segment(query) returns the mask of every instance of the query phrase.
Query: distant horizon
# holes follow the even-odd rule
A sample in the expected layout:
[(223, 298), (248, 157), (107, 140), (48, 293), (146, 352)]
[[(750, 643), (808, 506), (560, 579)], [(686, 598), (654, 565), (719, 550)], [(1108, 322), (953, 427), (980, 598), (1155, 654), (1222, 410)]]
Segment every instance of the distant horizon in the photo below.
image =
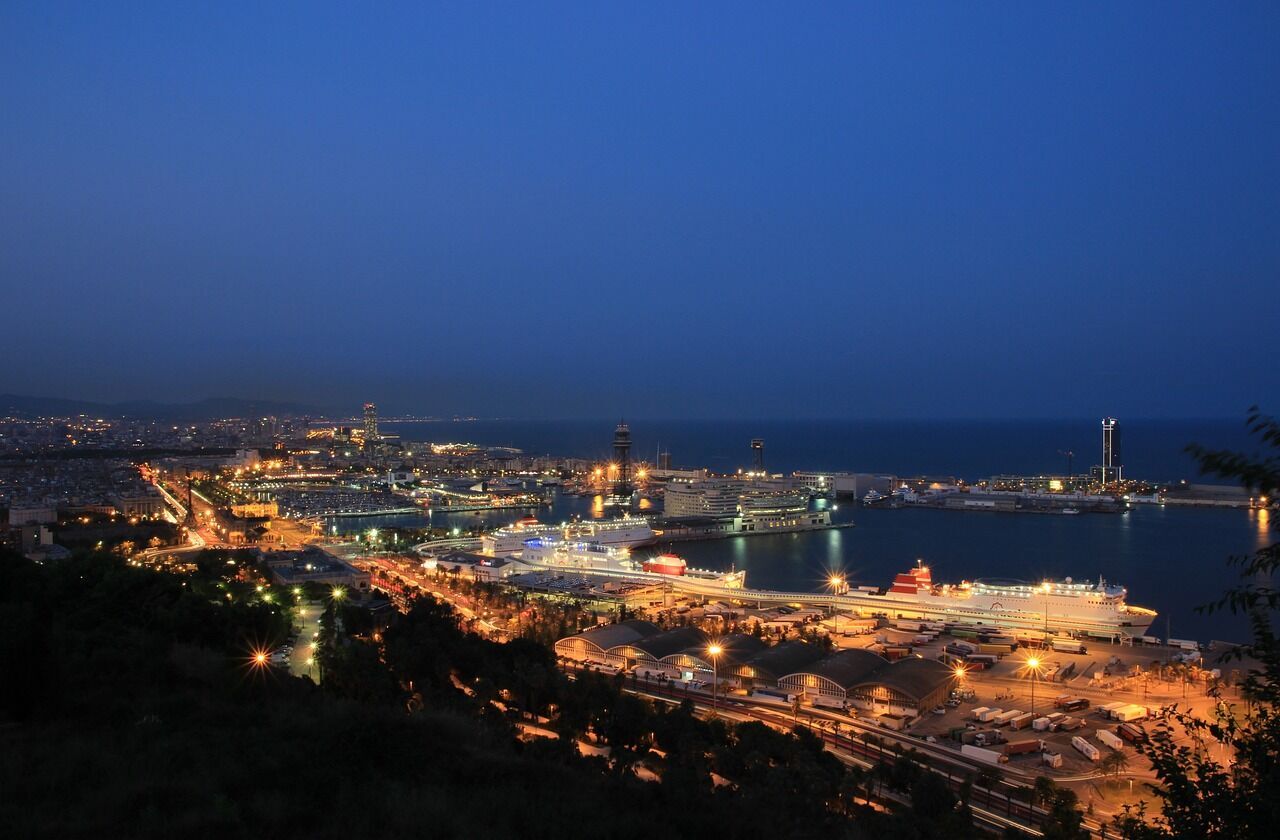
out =
[[(1123, 423), (1132, 422), (1238, 421), (1243, 425), (1250, 406), (1244, 406), (1238, 413), (1217, 415), (1121, 415), (1114, 413), (1049, 415), (1045, 414), (1011, 415), (836, 415), (774, 415), (692, 414), (688, 415), (630, 414), (614, 414), (542, 416), (508, 414), (484, 415), (461, 411), (445, 413), (398, 409), (388, 410), (375, 400), (368, 400), (374, 403), (383, 422), (590, 422), (616, 424), (620, 420), (646, 422), (757, 422), (765, 423), (800, 422), (1009, 422), (1100, 422), (1104, 416), (1114, 416)], [(153, 404), (160, 408), (193, 408), (209, 402), (285, 404), (280, 400), (269, 397), (248, 397), (220, 394), (180, 401), (143, 397), (106, 401), (66, 396), (0, 393), (0, 410), (4, 409), (4, 399), (93, 404), (103, 408), (115, 409), (121, 406)], [(309, 414), (319, 419), (346, 419), (359, 417), (364, 403), (353, 404), (350, 409), (319, 405), (298, 405), (301, 414)], [(1264, 414), (1268, 407), (1260, 406)]]

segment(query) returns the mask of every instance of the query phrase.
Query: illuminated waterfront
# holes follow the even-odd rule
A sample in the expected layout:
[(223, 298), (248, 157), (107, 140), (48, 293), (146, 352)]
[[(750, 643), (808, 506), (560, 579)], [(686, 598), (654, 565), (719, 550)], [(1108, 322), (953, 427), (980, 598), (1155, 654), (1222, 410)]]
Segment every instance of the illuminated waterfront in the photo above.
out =
[[(741, 537), (667, 545), (697, 568), (745, 570), (751, 587), (787, 590), (820, 590), (833, 569), (844, 569), (852, 583), (883, 586), (920, 556), (931, 564), (939, 581), (954, 582), (967, 577), (1008, 577), (1029, 579), (1102, 576), (1129, 587), (1129, 601), (1161, 613), (1151, 632), (1164, 637), (1168, 619), (1174, 637), (1233, 640), (1245, 639), (1248, 625), (1240, 617), (1222, 614), (1200, 615), (1194, 609), (1235, 582), (1225, 558), (1254, 550), (1266, 542), (1267, 511), (1205, 510), (1141, 507), (1124, 514), (1069, 517), (981, 514), (921, 509), (890, 510), (839, 503), (832, 519), (857, 524), (855, 528), (806, 533)], [(481, 516), (462, 514), (380, 517), (334, 522), (343, 533), (388, 526), (415, 527), (498, 527), (520, 518), (511, 512), (487, 512)], [(553, 506), (540, 514), (541, 521), (558, 521), (575, 516), (589, 517), (597, 506), (591, 498), (556, 495)], [(663, 547), (636, 551), (642, 557)]]

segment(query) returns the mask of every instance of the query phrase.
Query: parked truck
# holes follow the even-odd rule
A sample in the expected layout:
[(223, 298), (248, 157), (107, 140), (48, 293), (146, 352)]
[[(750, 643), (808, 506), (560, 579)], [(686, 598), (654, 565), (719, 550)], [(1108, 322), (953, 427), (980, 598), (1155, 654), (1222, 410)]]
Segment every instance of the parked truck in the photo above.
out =
[(1005, 755), (1010, 756), (1034, 753), (1043, 751), (1044, 742), (1040, 740), (1023, 740), (1007, 743), (1004, 747), (1004, 751)]
[(1022, 715), (1022, 710), (1015, 709), (1006, 711), (998, 715), (993, 719), (994, 726), (1003, 726), (1008, 724), (1014, 719)]
[(1009, 725), (1012, 730), (1020, 730), (1031, 727), (1035, 717), (1032, 713), (1026, 712), (1010, 720)]
[(1004, 710), (999, 708), (987, 708), (982, 710), (981, 714), (975, 714), (975, 718), (983, 723), (991, 721), (1004, 712)]
[(1048, 716), (1035, 718), (1032, 723), (1032, 727), (1034, 731), (1047, 731), (1050, 729), (1052, 722)]
[(982, 720), (982, 714), (990, 710), (990, 707), (981, 706), (974, 709), (969, 713), (974, 720)]
[(1129, 704), (1122, 701), (1118, 701), (1105, 704), (1099, 707), (1098, 710), (1104, 718), (1110, 718), (1114, 717), (1114, 712), (1119, 709), (1124, 707)]
[(1117, 734), (1122, 738), (1131, 743), (1141, 743), (1146, 741), (1147, 735), (1143, 729), (1131, 723), (1121, 723), (1117, 728)]
[(1007, 763), (1009, 759), (1003, 752), (967, 744), (961, 746), (961, 752), (962, 756), (978, 761), (990, 764), (994, 764)]
[(1053, 638), (1051, 645), (1053, 651), (1062, 653), (1079, 654), (1083, 654), (1087, 653), (1087, 648), (1082, 642), (1076, 639), (1064, 638)]
[(1112, 715), (1115, 719), (1125, 723), (1144, 720), (1147, 716), (1147, 708), (1134, 704), (1130, 704), (1114, 711)]
[(1095, 734), (1098, 741), (1113, 750), (1120, 751), (1124, 749), (1124, 741), (1114, 733), (1105, 729), (1099, 729)]
[(1101, 751), (1094, 745), (1080, 736), (1074, 736), (1071, 741), (1072, 746), (1091, 761), (1097, 761), (1101, 755)]

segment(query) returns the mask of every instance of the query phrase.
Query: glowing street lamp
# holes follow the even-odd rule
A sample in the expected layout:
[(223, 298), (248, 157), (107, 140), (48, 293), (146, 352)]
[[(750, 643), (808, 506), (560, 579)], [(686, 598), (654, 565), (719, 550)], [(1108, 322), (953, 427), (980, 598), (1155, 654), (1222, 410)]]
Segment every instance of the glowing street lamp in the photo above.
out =
[[(834, 596), (840, 595), (845, 585), (845, 580), (842, 575), (832, 574), (828, 581), (828, 585)], [(833, 601), (833, 608), (835, 619), (835, 627), (834, 631), (838, 636), (839, 632), (838, 626), (839, 620), (839, 605)]]
[(1025, 668), (1031, 679), (1031, 713), (1035, 715), (1035, 690), (1036, 682), (1040, 672), (1042, 661), (1037, 657), (1033, 656), (1026, 660)]
[(334, 586), (331, 591), (331, 596), (334, 601), (339, 602), (345, 598), (346, 592), (344, 588), (340, 586)]
[(713, 668), (713, 688), (712, 692), (713, 698), (713, 715), (717, 713), (718, 666), (718, 658), (723, 650), (722, 646), (717, 643), (713, 642), (707, 647), (707, 652), (712, 660)]

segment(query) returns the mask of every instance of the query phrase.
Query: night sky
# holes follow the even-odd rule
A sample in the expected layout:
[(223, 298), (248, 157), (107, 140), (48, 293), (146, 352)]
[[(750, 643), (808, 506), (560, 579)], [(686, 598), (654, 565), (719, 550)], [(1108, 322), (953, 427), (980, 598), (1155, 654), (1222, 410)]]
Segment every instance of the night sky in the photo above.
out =
[(1280, 4), (722, 4), (271, 4), (13, 3), (0, 5), (0, 288), (5, 309), (0, 391), (105, 400), (239, 396), (341, 406), (374, 399), (387, 411), (527, 417), (869, 417), (1235, 416), (1280, 394), (1274, 343), (1280, 308)]

